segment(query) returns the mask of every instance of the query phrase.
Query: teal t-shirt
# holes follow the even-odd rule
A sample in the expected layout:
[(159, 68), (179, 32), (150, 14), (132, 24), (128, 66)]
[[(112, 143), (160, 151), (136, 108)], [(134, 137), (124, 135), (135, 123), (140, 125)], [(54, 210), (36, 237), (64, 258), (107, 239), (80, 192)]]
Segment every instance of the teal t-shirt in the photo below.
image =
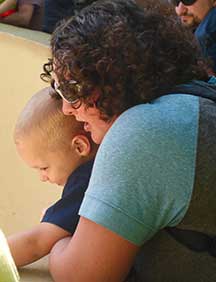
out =
[(194, 181), (199, 111), (199, 98), (191, 95), (174, 94), (158, 98), (150, 103), (136, 106), (126, 111), (117, 119), (104, 138), (96, 157), (89, 185), (80, 210), (80, 215), (89, 219), (105, 227), (137, 245), (141, 245), (161, 229), (167, 226), (175, 226), (182, 220), (188, 208), (193, 188)]

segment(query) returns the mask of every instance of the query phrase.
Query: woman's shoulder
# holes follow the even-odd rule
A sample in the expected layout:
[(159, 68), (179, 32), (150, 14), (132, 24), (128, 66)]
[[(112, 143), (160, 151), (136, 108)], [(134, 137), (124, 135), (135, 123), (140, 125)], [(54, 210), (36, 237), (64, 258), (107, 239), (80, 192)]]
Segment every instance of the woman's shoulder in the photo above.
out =
[(166, 134), (169, 130), (169, 134), (172, 129), (176, 132), (177, 128), (180, 133), (190, 124), (196, 125), (199, 112), (199, 98), (191, 95), (174, 94), (170, 94), (156, 99), (150, 103), (142, 104), (133, 107), (127, 110), (118, 117), (109, 131), (107, 135), (111, 137), (111, 139), (128, 135), (132, 136), (135, 134), (147, 134), (151, 133), (155, 135), (159, 134), (160, 135), (162, 131)]

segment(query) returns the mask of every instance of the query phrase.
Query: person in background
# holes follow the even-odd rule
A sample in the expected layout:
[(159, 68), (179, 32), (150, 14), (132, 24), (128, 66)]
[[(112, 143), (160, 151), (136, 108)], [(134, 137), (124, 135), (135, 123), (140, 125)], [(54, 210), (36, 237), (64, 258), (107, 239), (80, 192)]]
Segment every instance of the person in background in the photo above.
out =
[(65, 237), (72, 236), (74, 232), (79, 219), (78, 212), (80, 206), (89, 180), (97, 147), (92, 141), (89, 134), (84, 131), (82, 123), (77, 122), (74, 117), (66, 117), (61, 111), (61, 107), (62, 101), (51, 97), (50, 95), (53, 91), (49, 88), (45, 88), (36, 93), (28, 102), (21, 113), (17, 121), (14, 134), (14, 138), (17, 150), (21, 157), (28, 166), (38, 171), (39, 175), (41, 181), (59, 185), (64, 187), (61, 199), (47, 209), (40, 223), (32, 228), (10, 236), (7, 239), (12, 255), (17, 266), (23, 266), (33, 262), (48, 254), (56, 242)]
[(96, 0), (74, 0), (75, 4), (75, 9), (76, 13), (80, 11), (87, 6), (93, 4), (91, 3), (98, 1)]
[(43, 31), (48, 33), (52, 33), (56, 26), (58, 22), (62, 20), (62, 19), (66, 19), (72, 16), (85, 7), (89, 5), (94, 2), (96, 1), (94, 0), (45, 0), (44, 3), (45, 7), (44, 8)]
[(3, 23), (17, 26), (31, 29), (36, 30), (42, 30), (43, 10), (43, 1), (41, 0), (17, 0), (16, 12), (4, 18), (0, 18), (0, 22)]
[(210, 58), (212, 61), (212, 67), (213, 73), (216, 73), (216, 6), (216, 1), (214, 0), (168, 0), (175, 6), (175, 11), (177, 15), (180, 19), (183, 25), (191, 29), (192, 30), (200, 45), (203, 54), (206, 58)]
[(44, 3), (44, 10), (43, 27), (43, 31), (48, 33), (52, 33), (56, 26), (59, 21), (65, 18), (67, 18), (73, 15), (74, 15), (74, 10), (75, 6), (74, 4), (74, 0), (45, 0)]
[[(132, 266), (134, 266), (138, 282), (162, 282), (166, 281), (185, 282), (209, 282), (216, 281), (215, 261), (216, 207), (215, 203), (216, 193), (216, 78), (208, 75), (205, 59), (201, 56), (200, 49), (192, 33), (181, 25), (172, 8), (172, 14), (164, 13), (160, 8), (160, 1), (149, 0), (148, 8), (145, 0), (142, 9), (131, 0), (98, 0), (67, 21), (63, 21), (54, 32), (51, 39), (52, 57), (46, 75), (54, 73), (56, 91), (62, 99), (62, 109), (65, 115), (74, 115), (78, 121), (84, 122), (84, 129), (91, 134), (93, 140), (100, 145), (98, 150), (89, 184), (79, 211), (80, 219), (73, 237), (60, 240), (53, 248), (50, 255), (50, 269), (55, 282), (123, 282)], [(179, 240), (186, 239), (186, 243)]]
[(16, 8), (17, 0), (1, 0), (0, 3), (0, 17), (3, 18), (8, 16), (15, 12), (16, 12)]

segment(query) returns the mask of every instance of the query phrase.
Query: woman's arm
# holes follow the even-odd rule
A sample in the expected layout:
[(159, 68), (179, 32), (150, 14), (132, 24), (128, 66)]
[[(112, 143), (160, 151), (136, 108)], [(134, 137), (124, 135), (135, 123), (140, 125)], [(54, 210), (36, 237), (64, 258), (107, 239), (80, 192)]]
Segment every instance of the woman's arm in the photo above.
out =
[(40, 223), (35, 227), (27, 231), (22, 232), (12, 235), (7, 238), (11, 253), (17, 266), (23, 266), (33, 262), (48, 254), (56, 242), (61, 239), (67, 236), (72, 235), (70, 233), (57, 226), (53, 224), (47, 223)]
[(81, 217), (76, 231), (74, 235), (71, 239), (66, 238), (58, 242), (51, 251), (50, 260), (50, 270), (53, 277), (56, 282), (84, 282), (88, 281), (95, 282), (122, 282), (126, 277), (130, 269), (139, 248), (139, 247), (131, 243), (118, 235), (99, 225), (83, 217)]

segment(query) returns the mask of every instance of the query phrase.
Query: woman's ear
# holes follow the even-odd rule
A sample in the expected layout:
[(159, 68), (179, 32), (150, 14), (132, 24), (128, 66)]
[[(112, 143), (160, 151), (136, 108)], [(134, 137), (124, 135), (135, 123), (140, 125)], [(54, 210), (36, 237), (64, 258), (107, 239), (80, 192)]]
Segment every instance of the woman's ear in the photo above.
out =
[(93, 108), (96, 104), (100, 96), (100, 93), (98, 89), (94, 89), (96, 90), (93, 90), (90, 96), (90, 97), (87, 98), (87, 100)]
[(95, 89), (91, 95), (92, 98), (95, 103), (97, 102), (100, 96), (100, 93), (98, 89)]
[(88, 138), (84, 135), (76, 135), (72, 140), (72, 147), (76, 152), (79, 156), (84, 157), (88, 156), (90, 154), (91, 150), (91, 145)]

